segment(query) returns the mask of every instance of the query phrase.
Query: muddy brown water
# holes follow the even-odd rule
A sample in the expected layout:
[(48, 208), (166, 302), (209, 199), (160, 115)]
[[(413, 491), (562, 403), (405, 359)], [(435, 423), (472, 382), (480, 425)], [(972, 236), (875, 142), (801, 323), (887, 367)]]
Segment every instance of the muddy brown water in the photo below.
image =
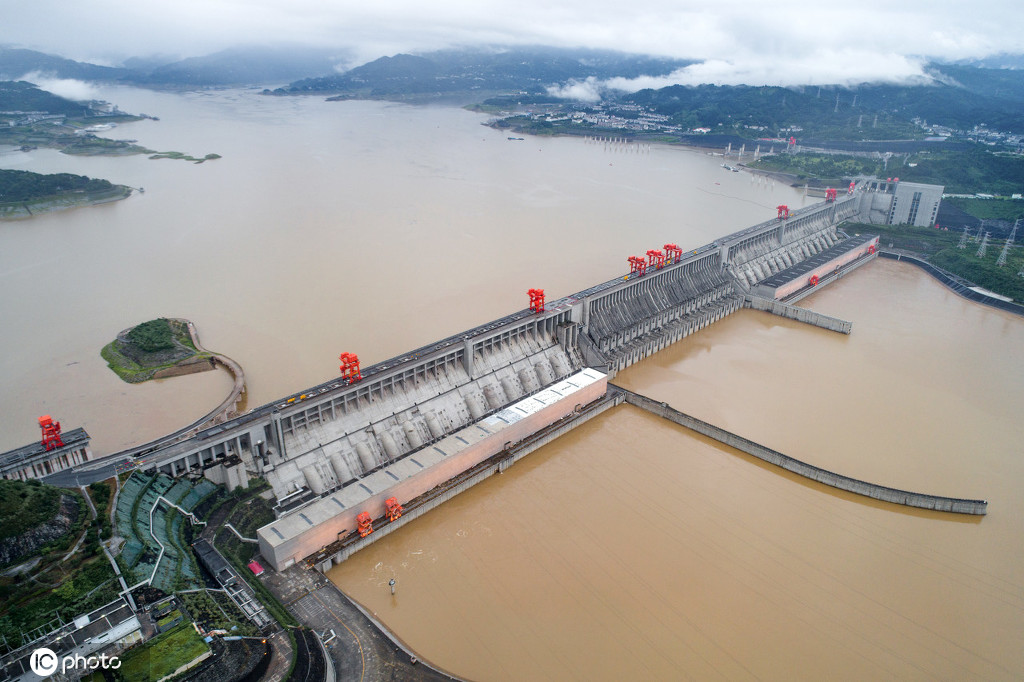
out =
[(38, 438), (37, 416), (50, 413), (67, 427), (85, 426), (97, 453), (108, 453), (169, 432), (213, 409), (231, 389), (225, 371), (134, 386), (122, 384), (99, 357), (99, 350), (122, 329), (159, 315), (193, 319), (205, 347), (235, 359), (246, 371), (249, 408), (262, 405), (337, 376), (339, 352), (356, 352), (365, 366), (527, 307), (527, 289), (544, 288), (550, 301), (627, 272), (626, 257), (671, 242), (692, 248), (775, 215), (776, 204), (802, 205), (804, 198), (789, 187), (752, 182), (748, 175), (720, 169), (721, 158), (679, 148), (608, 145), (571, 138), (507, 140), (507, 133), (484, 127), (488, 117), (452, 107), (417, 107), (380, 102), (326, 102), (320, 97), (266, 97), (247, 89), (176, 94), (110, 86), (95, 93), (123, 109), (161, 118), (123, 124), (104, 134), (160, 150), (224, 157), (201, 164), (134, 157), (74, 157), (43, 149), (25, 153), (0, 150), (0, 168), (78, 173), (146, 189), (125, 201), (0, 224), (0, 415), (0, 452)]
[[(811, 297), (805, 305), (854, 322), (851, 337), (744, 310), (624, 372), (615, 381), (786, 453), (854, 477), (912, 490), (989, 499), (989, 516), (967, 520), (866, 501), (794, 478), (627, 406), (617, 408), (362, 552), (330, 574), (423, 656), (470, 679), (1019, 679), (1024, 673), (1024, 500), (1017, 484), (1021, 479), (1024, 326), (1020, 320), (962, 301), (911, 266), (877, 262)], [(133, 386), (121, 383), (99, 358), (99, 348), (130, 324), (161, 315), (192, 318), (206, 347), (237, 359), (247, 371), (250, 407), (308, 387), (336, 373), (337, 353), (351, 350), (370, 363), (525, 307), (527, 288), (543, 287), (553, 299), (617, 275), (628, 256), (671, 241), (692, 248), (774, 215), (776, 204), (802, 205), (800, 194), (720, 169), (721, 159), (658, 146), (645, 153), (573, 139), (508, 141), (476, 114), (452, 108), (263, 97), (249, 90), (178, 94), (105, 87), (96, 96), (162, 119), (121, 125), (107, 136), (133, 138), (150, 148), (224, 157), (203, 165), (135, 158), (70, 157), (46, 150), (0, 154), (0, 167), (84, 174), (147, 189), (126, 201), (0, 225), (0, 414), (0, 450), (38, 438), (35, 417), (50, 412), (68, 428), (85, 425), (101, 454), (168, 432), (213, 408), (231, 388), (226, 373), (212, 372)]]
[[(912, 490), (989, 499), (989, 514), (981, 519), (910, 510), (841, 493), (790, 475), (629, 406), (617, 407), (334, 568), (329, 577), (370, 609), (423, 657), (473, 680), (574, 679), (1019, 679), (1024, 669), (1024, 497), (1020, 489), (1024, 432), (1018, 413), (1024, 397), (1024, 321), (963, 301), (911, 266), (877, 261), (811, 297), (802, 304), (854, 322), (848, 337), (753, 311), (741, 311), (621, 373), (615, 381), (798, 458), (859, 478)], [(392, 576), (398, 583), (394, 599), (386, 586)]]

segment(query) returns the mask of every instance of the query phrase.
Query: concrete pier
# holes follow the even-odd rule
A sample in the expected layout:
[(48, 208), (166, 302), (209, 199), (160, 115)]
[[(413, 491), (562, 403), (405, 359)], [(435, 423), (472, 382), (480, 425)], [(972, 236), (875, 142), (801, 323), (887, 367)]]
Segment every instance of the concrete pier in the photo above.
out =
[(626, 403), (633, 405), (776, 466), (814, 481), (842, 490), (885, 502), (924, 509), (970, 515), (985, 515), (987, 511), (987, 500), (955, 498), (900, 490), (852, 478), (823, 469), (788, 456), (674, 409), (666, 404), (613, 385), (609, 385), (609, 392), (622, 392)]
[(845, 334), (850, 334), (852, 329), (852, 322), (833, 317), (778, 301), (750, 294), (744, 298), (744, 307), (767, 312), (786, 318), (795, 320), (825, 329)]

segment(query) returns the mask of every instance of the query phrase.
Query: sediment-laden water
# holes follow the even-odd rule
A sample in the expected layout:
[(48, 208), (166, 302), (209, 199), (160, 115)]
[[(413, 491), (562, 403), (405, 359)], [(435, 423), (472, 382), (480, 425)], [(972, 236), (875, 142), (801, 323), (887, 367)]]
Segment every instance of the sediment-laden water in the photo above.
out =
[(801, 204), (802, 197), (789, 187), (764, 185), (718, 167), (722, 159), (679, 148), (605, 145), (574, 138), (507, 140), (507, 134), (482, 126), (487, 117), (452, 107), (417, 107), (379, 102), (326, 102), (321, 98), (278, 98), (240, 90), (179, 94), (106, 87), (95, 94), (127, 110), (161, 118), (120, 125), (105, 135), (133, 139), (151, 149), (224, 157), (201, 164), (136, 157), (74, 157), (47, 150), (0, 153), (0, 167), (47, 172), (74, 172), (146, 189), (125, 201), (0, 224), (0, 377), (1, 451), (37, 438), (36, 417), (49, 412), (68, 427), (85, 425), (99, 454), (167, 433), (207, 412), (221, 401), (231, 384), (205, 376), (140, 386), (123, 385), (104, 365), (98, 351), (121, 329), (157, 316), (187, 317), (195, 322), (205, 346), (239, 361), (246, 372), (250, 408), (337, 376), (340, 352), (355, 352), (366, 365), (526, 307), (528, 288), (545, 288), (549, 301), (627, 272), (626, 257), (672, 242), (691, 248), (772, 216), (778, 203)]
[[(912, 266), (878, 261), (805, 300), (804, 305), (854, 322), (848, 337), (753, 311), (741, 311), (627, 370), (615, 381), (793, 456), (849, 475), (897, 487), (990, 500), (989, 515), (980, 519), (904, 509), (842, 493), (788, 474), (626, 405), (614, 409), (334, 568), (329, 577), (372, 610), (423, 657), (473, 680), (568, 679), (1019, 679), (1024, 669), (1024, 497), (1018, 484), (1024, 469), (1019, 453), (1024, 427), (1016, 416), (1024, 399), (1024, 321), (961, 300)], [(398, 581), (394, 599), (386, 587), (391, 577)]]

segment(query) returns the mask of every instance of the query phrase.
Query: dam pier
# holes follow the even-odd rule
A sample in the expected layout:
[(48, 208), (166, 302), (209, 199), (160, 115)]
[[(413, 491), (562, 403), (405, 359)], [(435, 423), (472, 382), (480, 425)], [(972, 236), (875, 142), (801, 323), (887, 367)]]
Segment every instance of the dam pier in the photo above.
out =
[[(878, 239), (872, 236), (845, 237), (836, 229), (843, 221), (864, 219), (880, 198), (852, 186), (848, 193), (793, 212), (780, 205), (779, 216), (689, 251), (667, 244), (665, 251), (648, 251), (649, 263), (633, 256), (633, 272), (545, 304), (542, 292), (529, 308), (362, 369), (356, 365), (339, 377), (144, 452), (129, 451), (139, 468), (175, 476), (204, 477), (233, 489), (258, 476), (271, 484), (277, 520), (259, 529), (257, 540), (265, 563), (279, 572), (302, 562), (324, 569), (494, 473), (499, 473), (530, 452), (627, 398), (608, 383), (621, 370), (746, 306), (842, 333), (851, 333), (851, 323), (793, 306), (793, 302), (877, 257)], [(79, 481), (99, 472), (102, 462), (89, 462), (82, 467), (53, 474), (55, 483), (73, 472)], [(928, 507), (984, 514), (984, 504)]]

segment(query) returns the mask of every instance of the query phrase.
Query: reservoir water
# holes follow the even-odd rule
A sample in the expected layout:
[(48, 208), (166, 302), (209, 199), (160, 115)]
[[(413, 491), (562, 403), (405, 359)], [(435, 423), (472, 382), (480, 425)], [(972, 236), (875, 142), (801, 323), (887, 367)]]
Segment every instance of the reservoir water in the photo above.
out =
[(215, 407), (231, 387), (223, 371), (129, 387), (107, 369), (98, 352), (121, 329), (158, 316), (186, 317), (195, 321), (205, 347), (236, 359), (246, 371), (250, 408), (336, 376), (339, 352), (356, 352), (367, 365), (527, 306), (527, 288), (545, 288), (549, 301), (626, 272), (626, 257), (672, 242), (691, 248), (774, 215), (776, 204), (800, 205), (802, 197), (789, 187), (752, 184), (748, 176), (719, 168), (721, 159), (677, 148), (655, 147), (648, 152), (573, 138), (506, 140), (508, 134), (482, 126), (487, 117), (452, 107), (419, 107), (377, 102), (326, 102), (319, 98), (276, 98), (239, 90), (176, 94), (106, 87), (95, 94), (129, 112), (143, 112), (161, 118), (120, 125), (105, 136), (132, 139), (151, 149), (224, 157), (204, 164), (133, 157), (74, 157), (47, 150), (0, 153), (0, 167), (46, 172), (74, 172), (146, 189), (125, 201), (0, 224), (0, 357), (1, 450), (22, 445), (38, 437), (37, 416), (50, 413), (67, 427), (85, 426), (98, 453), (108, 453), (173, 430)]
[[(332, 568), (329, 577), (373, 612), (422, 657), (471, 680), (791, 679), (1020, 679), (1024, 671), (1024, 506), (1021, 407), (1024, 402), (1024, 321), (959, 299), (913, 266), (876, 261), (805, 300), (805, 305), (854, 322), (850, 337), (744, 309), (617, 375), (616, 382), (813, 464), (893, 487), (989, 500), (989, 515), (979, 519), (902, 508), (842, 493), (783, 472), (630, 406), (619, 406)], [(398, 583), (394, 598), (386, 585), (393, 577)]]
[[(1021, 406), (1024, 402), (1024, 325), (1019, 319), (962, 301), (910, 266), (877, 261), (806, 300), (804, 305), (854, 322), (849, 337), (745, 310), (624, 371), (615, 381), (798, 458), (859, 478), (925, 492), (989, 499), (989, 516), (967, 520), (869, 502), (796, 479), (625, 405), (614, 409), (334, 568), (330, 576), (427, 659), (470, 679), (1019, 679), (1024, 673), (1024, 513)], [(142, 158), (75, 158), (45, 150), (0, 154), (0, 168), (79, 173), (147, 189), (124, 202), (0, 224), (0, 409), (0, 450), (37, 439), (36, 416), (50, 412), (67, 427), (85, 426), (102, 454), (172, 430), (216, 406), (231, 384), (219, 371), (130, 387), (107, 370), (98, 350), (121, 329), (154, 316), (180, 316), (195, 320), (205, 346), (237, 359), (246, 370), (251, 407), (334, 376), (339, 351), (354, 351), (368, 364), (526, 306), (526, 289), (541, 286), (553, 299), (624, 272), (625, 258), (671, 241), (690, 248), (772, 216), (778, 203), (800, 206), (800, 193), (720, 169), (720, 159), (664, 146), (646, 152), (570, 138), (509, 141), (478, 115), (455, 108), (262, 97), (248, 90), (176, 94), (110, 87), (97, 96), (162, 120), (124, 124), (107, 134), (159, 150), (224, 156), (202, 165)]]

